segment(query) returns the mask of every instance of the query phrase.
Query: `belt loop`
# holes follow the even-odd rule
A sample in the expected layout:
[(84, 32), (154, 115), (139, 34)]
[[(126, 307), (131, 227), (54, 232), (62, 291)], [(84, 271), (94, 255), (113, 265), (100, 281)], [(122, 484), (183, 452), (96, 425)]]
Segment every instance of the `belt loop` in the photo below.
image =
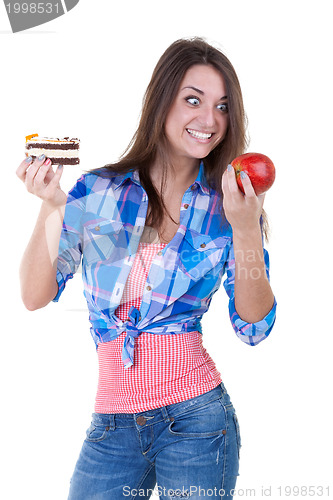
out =
[(109, 419), (110, 424), (110, 428), (111, 430), (115, 430), (115, 416), (114, 414), (110, 414)]
[(168, 423), (172, 422), (174, 419), (174, 418), (169, 416), (167, 409), (167, 406), (165, 406), (161, 408), (162, 414), (165, 422)]
[(226, 393), (227, 393), (227, 391), (223, 382), (221, 380), (220, 386), (222, 393), (222, 395)]

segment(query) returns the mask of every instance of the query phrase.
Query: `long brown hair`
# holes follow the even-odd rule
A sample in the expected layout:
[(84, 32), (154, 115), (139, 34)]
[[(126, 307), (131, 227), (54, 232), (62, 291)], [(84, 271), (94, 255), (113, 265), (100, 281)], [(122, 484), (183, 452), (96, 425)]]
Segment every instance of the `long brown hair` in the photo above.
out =
[[(137, 129), (131, 141), (118, 162), (105, 165), (104, 167), (88, 171), (104, 177), (111, 177), (119, 174), (123, 174), (135, 169), (139, 171), (140, 180), (148, 196), (151, 211), (147, 215), (146, 224), (155, 228), (161, 227), (166, 212), (173, 221), (163, 201), (163, 196), (155, 188), (151, 180), (150, 169), (156, 159), (160, 162), (162, 170), (162, 186), (165, 179), (169, 164), (168, 155), (168, 144), (164, 127), (168, 113), (175, 99), (181, 83), (188, 69), (194, 65), (209, 65), (213, 67), (223, 76), (227, 89), (229, 122), (227, 131), (223, 141), (219, 144), (203, 159), (205, 174), (208, 184), (219, 193), (222, 201), (223, 197), (221, 184), (223, 173), (230, 162), (237, 156), (244, 153), (247, 146), (246, 128), (247, 120), (244, 109), (241, 89), (237, 75), (230, 61), (221, 51), (209, 44), (202, 38), (178, 39), (168, 47), (159, 60), (153, 72), (151, 79), (144, 96), (140, 121)], [(263, 214), (263, 227), (265, 234), (267, 225), (264, 211)]]

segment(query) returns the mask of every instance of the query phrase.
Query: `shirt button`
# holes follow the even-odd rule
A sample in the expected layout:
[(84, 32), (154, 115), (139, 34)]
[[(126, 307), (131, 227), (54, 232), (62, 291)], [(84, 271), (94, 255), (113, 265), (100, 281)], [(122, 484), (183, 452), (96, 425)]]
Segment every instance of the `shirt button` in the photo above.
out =
[(203, 242), (200, 246), (201, 248), (205, 248), (206, 244), (204, 243)]
[(145, 417), (141, 416), (139, 416), (136, 420), (136, 422), (140, 425), (146, 425), (144, 424), (148, 421), (147, 420)]
[(189, 204), (184, 204), (184, 208), (187, 209), (189, 206)]
[(197, 186), (193, 185), (191, 186), (191, 190), (193, 190), (197, 188), (195, 187)]
[(157, 255), (160, 256), (162, 255), (162, 251), (158, 251)]
[(141, 316), (140, 314), (138, 320), (141, 321)]
[(222, 430), (222, 434), (225, 435), (227, 431), (226, 430)]
[(96, 226), (94, 229), (97, 231), (101, 230), (100, 229), (100, 226)]
[(146, 288), (149, 292), (151, 290), (151, 286), (148, 285)]

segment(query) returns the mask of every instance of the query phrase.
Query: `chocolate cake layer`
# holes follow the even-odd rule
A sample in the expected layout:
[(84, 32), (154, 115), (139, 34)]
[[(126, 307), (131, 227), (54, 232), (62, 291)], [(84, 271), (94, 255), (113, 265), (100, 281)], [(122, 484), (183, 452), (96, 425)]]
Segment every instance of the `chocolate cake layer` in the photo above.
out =
[(34, 148), (51, 149), (56, 150), (54, 149), (61, 150), (78, 150), (79, 148), (79, 144), (77, 143), (47, 143), (45, 142), (41, 143), (35, 142), (31, 142), (25, 146), (27, 150)]
[[(52, 164), (71, 165), (75, 165), (80, 163), (80, 161), (78, 157), (72, 158), (60, 157), (56, 158), (48, 157), (47, 155), (47, 159), (48, 158), (51, 160)], [(34, 160), (38, 157), (31, 155), (31, 158)]]

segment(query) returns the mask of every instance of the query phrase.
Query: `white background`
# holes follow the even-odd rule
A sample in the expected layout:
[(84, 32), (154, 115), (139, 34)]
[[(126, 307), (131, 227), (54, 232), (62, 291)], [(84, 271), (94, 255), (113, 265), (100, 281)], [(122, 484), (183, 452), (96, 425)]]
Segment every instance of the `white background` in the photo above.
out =
[(223, 287), (217, 292), (203, 321), (204, 344), (216, 363), (236, 409), (241, 427), (242, 443), (238, 496), (286, 498), (284, 486), (324, 487), (323, 498), (332, 492), (332, 413), (331, 406), (332, 384), (332, 267), (331, 262), (332, 194), (332, 36), (330, 2), (237, 0), (229, 1), (131, 1), (118, 2), (83, 0), (69, 13), (42, 26), (16, 34), (11, 33), (4, 6), (0, 5), (2, 195), (1, 200), (1, 377), (1, 467), (0, 496), (4, 499), (62, 500), (67, 498), (69, 481), (90, 421), (97, 384), (97, 358), (90, 332), (80, 273), (70, 281), (58, 304), (52, 303), (42, 310), (28, 312), (21, 302), (18, 273), (19, 263), (33, 229), (41, 201), (29, 194), (14, 172), (24, 157), (25, 136), (31, 134), (80, 137), (81, 145), (81, 167), (67, 167), (63, 174), (62, 186), (67, 192), (84, 170), (116, 160), (126, 147), (136, 128), (143, 94), (158, 58), (173, 41), (182, 37), (198, 35), (219, 46), (235, 65), (242, 86), (251, 139), (249, 150), (268, 154), (277, 166), (277, 179), (265, 201), (272, 232), (269, 249), (271, 261), (271, 283), (278, 302), (278, 318), (270, 337), (256, 347), (245, 346), (234, 334), (227, 313), (227, 299)]

